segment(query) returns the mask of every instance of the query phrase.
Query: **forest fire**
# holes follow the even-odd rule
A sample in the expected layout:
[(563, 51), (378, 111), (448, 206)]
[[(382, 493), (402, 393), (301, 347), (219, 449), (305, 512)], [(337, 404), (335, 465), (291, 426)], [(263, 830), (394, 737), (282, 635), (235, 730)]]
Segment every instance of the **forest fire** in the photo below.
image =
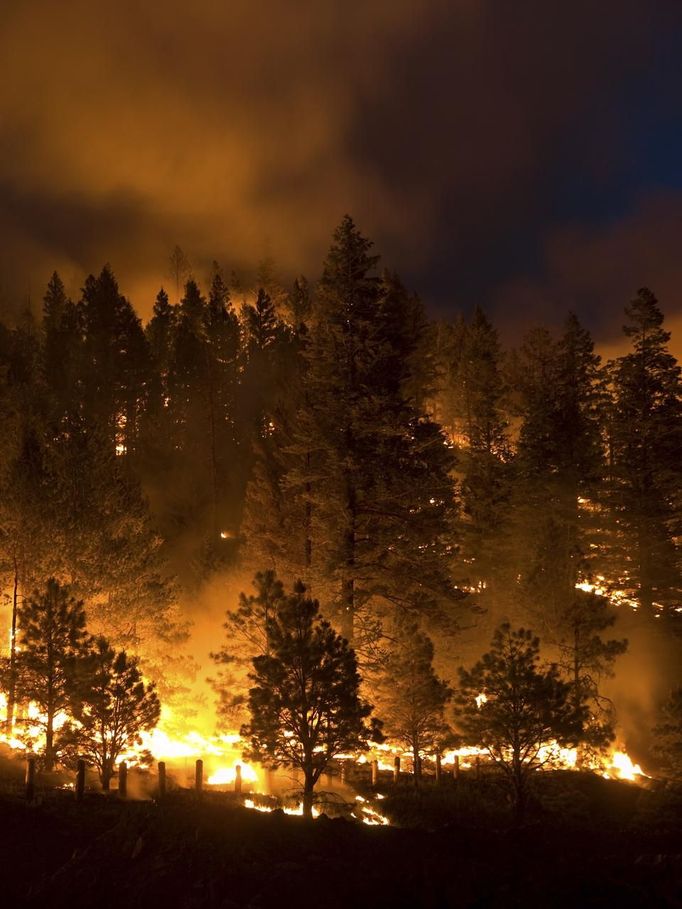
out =
[(682, 3), (395, 0), (249, 3), (9, 0), (0, 29), (0, 852), (6, 864), (1, 902), (29, 909), (283, 907), (672, 906), (681, 894), (682, 798), (682, 261), (679, 254)]
[[(262, 767), (244, 761), (243, 752), (247, 744), (237, 732), (208, 736), (191, 729), (184, 733), (178, 733), (178, 721), (169, 708), (165, 708), (159, 725), (152, 730), (140, 732), (138, 744), (122, 753), (119, 758), (131, 766), (147, 766), (150, 759), (166, 762), (171, 772), (177, 775), (179, 785), (187, 785), (193, 772), (193, 761), (203, 760), (207, 767), (206, 783), (209, 787), (234, 789), (237, 782), (251, 792), (268, 792), (270, 775)], [(34, 703), (29, 703), (16, 721), (16, 730), (11, 736), (0, 730), (0, 743), (15, 753), (40, 753), (45, 743), (45, 717)], [(379, 771), (395, 776), (397, 766), (403, 766), (402, 774), (413, 772), (412, 754), (398, 745), (387, 742), (374, 746), (369, 753), (338, 755), (337, 760), (370, 769), (371, 764)], [(639, 764), (635, 764), (621, 745), (601, 754), (595, 754), (580, 763), (582, 771), (589, 770), (606, 778), (637, 782), (648, 777)], [(483, 747), (464, 745), (441, 753), (440, 767), (457, 774), (491, 763), (490, 753)], [(551, 741), (538, 746), (539, 763), (547, 769), (576, 769), (578, 762), (578, 751)], [(364, 823), (388, 824), (386, 819), (368, 820), (374, 810), (365, 805), (362, 809)], [(63, 712), (55, 717), (55, 727), (58, 731), (69, 719)], [(7, 712), (7, 698), (0, 693), (0, 712)], [(435, 760), (426, 755), (424, 767), (435, 768)], [(475, 700), (479, 707), (488, 699), (481, 693)], [(273, 810), (267, 806), (247, 804), (262, 811)], [(300, 814), (299, 808), (286, 808), (285, 813)]]

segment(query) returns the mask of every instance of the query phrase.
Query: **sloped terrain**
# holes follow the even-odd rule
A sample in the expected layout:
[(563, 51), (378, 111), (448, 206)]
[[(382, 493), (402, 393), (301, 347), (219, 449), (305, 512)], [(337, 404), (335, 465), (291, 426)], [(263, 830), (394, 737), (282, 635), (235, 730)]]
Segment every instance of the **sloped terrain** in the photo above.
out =
[[(437, 830), (371, 827), (345, 820), (323, 817), (311, 822), (279, 812), (263, 814), (240, 807), (230, 798), (206, 795), (200, 802), (183, 792), (160, 805), (150, 802), (121, 803), (93, 796), (77, 805), (70, 793), (61, 793), (29, 808), (19, 797), (0, 800), (0, 847), (3, 858), (5, 906), (53, 909), (151, 909), (230, 909), (234, 907), (374, 907), (604, 907), (682, 906), (682, 843), (676, 805), (647, 794), (648, 808), (642, 809), (639, 793), (618, 783), (578, 783), (599, 809), (589, 820), (589, 810), (564, 824), (549, 814), (519, 830), (478, 827), (454, 816)], [(430, 796), (418, 798), (426, 813)]]

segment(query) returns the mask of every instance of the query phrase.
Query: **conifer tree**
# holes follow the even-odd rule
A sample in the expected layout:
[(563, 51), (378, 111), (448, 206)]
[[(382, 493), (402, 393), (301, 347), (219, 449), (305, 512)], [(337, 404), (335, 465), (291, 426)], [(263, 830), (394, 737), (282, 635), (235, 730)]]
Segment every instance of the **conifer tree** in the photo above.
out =
[(462, 442), (460, 430), (464, 412), (463, 405), (463, 384), (461, 377), (464, 344), (467, 328), (466, 319), (459, 313), (452, 321), (440, 321), (436, 322), (434, 343), (436, 368), (438, 377), (438, 382), (434, 398), (434, 413), (449, 439), (454, 442)]
[(219, 725), (226, 729), (234, 729), (240, 720), (247, 719), (243, 715), (246, 705), (248, 685), (248, 674), (253, 658), (268, 653), (267, 622), (280, 608), (285, 595), (283, 585), (273, 570), (256, 573), (253, 584), (257, 594), (240, 593), (238, 609), (227, 611), (224, 624), (225, 640), (220, 649), (211, 653), (211, 658), (219, 669), (217, 675), (209, 681), (217, 695), (217, 709)]
[(255, 283), (256, 287), (263, 290), (269, 298), (279, 319), (283, 319), (283, 314), (288, 306), (288, 293), (280, 281), (276, 260), (270, 255), (266, 255), (258, 264), (255, 277)]
[(171, 253), (168, 260), (169, 268), (169, 276), (174, 284), (176, 305), (180, 300), (180, 290), (190, 278), (192, 270), (190, 261), (180, 246), (176, 244)]
[(213, 533), (213, 473), (211, 459), (211, 416), (208, 371), (208, 348), (206, 336), (206, 322), (207, 302), (194, 280), (188, 280), (180, 303), (169, 370), (168, 386), (169, 394), (168, 408), (171, 424), (171, 437), (173, 452), (166, 481), (168, 491), (164, 498), (166, 512), (164, 523), (169, 537), (178, 537), (182, 545), (191, 545), (195, 558), (199, 558), (208, 536)]
[[(223, 278), (221, 270), (216, 263), (210, 288), (205, 316), (207, 355), (208, 433), (210, 444), (210, 463), (212, 494), (212, 528), (214, 541), (218, 539), (220, 527), (225, 523), (236, 524), (236, 515), (234, 509), (228, 510), (232, 501), (238, 497), (241, 490), (241, 473), (238, 469), (240, 455), (237, 436), (238, 396), (240, 341), (239, 321), (230, 301), (229, 290)], [(239, 479), (233, 479), (235, 473), (239, 474)]]
[(42, 376), (51, 405), (50, 410), (54, 423), (58, 426), (75, 418), (79, 411), (82, 394), (80, 370), (83, 351), (83, 340), (80, 314), (72, 301), (67, 297), (63, 283), (56, 271), (49, 282), (43, 301), (42, 340), (41, 360)]
[[(240, 445), (239, 426), (240, 337), (238, 321), (231, 304), (228, 289), (219, 267), (215, 265), (207, 300), (196, 282), (189, 279), (171, 326), (166, 306), (163, 326), (160, 311), (151, 322), (149, 332), (159, 321), (158, 330), (170, 338), (164, 407), (157, 420), (151, 415), (147, 431), (145, 478), (163, 504), (161, 516), (166, 535), (174, 545), (191, 552), (190, 569), (195, 578), (213, 570), (223, 556), (221, 531), (237, 525), (244, 480), (247, 445)], [(156, 429), (166, 427), (168, 442), (160, 445)]]
[(271, 431), (272, 415), (286, 386), (287, 377), (284, 371), (287, 359), (287, 351), (292, 339), (289, 331), (278, 315), (273, 301), (264, 288), (260, 287), (257, 292), (255, 301), (244, 306), (241, 313), (244, 337), (243, 344), (244, 367), (242, 400), (244, 408), (242, 415), (243, 431), (246, 438), (251, 439), (262, 437)]
[(3, 466), (0, 506), (2, 517), (0, 537), (3, 575), (10, 590), (10, 622), (9, 653), (4, 675), (7, 698), (6, 726), (11, 733), (17, 699), (19, 609), (28, 589), (41, 581), (47, 569), (52, 539), (50, 517), (50, 505), (53, 483), (37, 427), (24, 420), (10, 425), (14, 431), (19, 448), (9, 462)]
[(617, 658), (627, 650), (628, 643), (626, 639), (604, 639), (603, 635), (615, 624), (616, 616), (605, 599), (594, 594), (577, 590), (572, 604), (563, 612), (557, 634), (560, 657), (558, 665), (572, 685), (571, 697), (577, 709), (582, 703), (588, 707), (589, 713), (584, 725), (583, 740), (587, 745), (598, 748), (606, 746), (614, 736), (615, 715), (612, 703), (600, 694), (600, 684), (603, 679), (612, 677), (614, 673), (613, 666)]
[(497, 333), (481, 309), (477, 306), (470, 321), (457, 323), (451, 329), (448, 345), (447, 382), (447, 405), (453, 442), (457, 445), (458, 467), (462, 474), (462, 495), (465, 520), (462, 530), (462, 555), (469, 567), (470, 583), (475, 587), (492, 584), (496, 581), (500, 562), (501, 530), (506, 520), (510, 493), (510, 471), (511, 449), (505, 405), (506, 390), (502, 372), (501, 353)]
[(312, 314), (312, 299), (311, 288), (309, 283), (305, 276), (299, 275), (294, 281), (291, 291), (287, 297), (286, 304), (286, 308), (290, 314), (291, 322), (295, 331), (299, 331), (301, 327), (307, 324)]
[(681, 369), (667, 347), (671, 334), (663, 328), (664, 319), (656, 297), (644, 287), (626, 309), (627, 321), (624, 330), (633, 345), (633, 351), (612, 363), (611, 378), (613, 401), (610, 426), (611, 502), (616, 524), (614, 541), (620, 552), (622, 585), (631, 591), (644, 613), (650, 616), (659, 608), (667, 610), (680, 602), (682, 583), (676, 539), (680, 531), (680, 451), (682, 447), (682, 398)]
[[(307, 352), (309, 341), (307, 326), (300, 321), (292, 330), (273, 318), (266, 345), (259, 343), (257, 328), (260, 318), (249, 330), (246, 339), (246, 352), (249, 359), (243, 389), (245, 403), (251, 407), (252, 414), (245, 428), (251, 439), (252, 465), (245, 493), (241, 532), (243, 538), (242, 557), (247, 566), (269, 566), (289, 582), (300, 576), (311, 584), (311, 532), (310, 459), (316, 433), (311, 411), (312, 396), (307, 384)], [(257, 306), (250, 317), (245, 311), (245, 318), (253, 323)], [(301, 303), (303, 314), (310, 301)], [(301, 285), (298, 292), (307, 294), (308, 290)]]
[(672, 690), (669, 696), (661, 706), (658, 712), (658, 721), (654, 729), (656, 740), (655, 749), (663, 771), (669, 779), (679, 782), (682, 778), (682, 686)]
[(115, 455), (107, 439), (81, 427), (62, 438), (48, 450), (51, 485), (49, 497), (49, 545), (46, 549), (45, 565), (52, 574), (70, 583), (74, 592), (88, 603), (88, 617), (92, 633), (106, 632), (115, 643), (144, 654), (146, 660), (161, 664), (184, 634), (183, 625), (177, 614), (176, 592), (166, 562), (161, 539), (156, 529), (138, 481), (124, 460)]
[[(73, 764), (81, 756), (97, 768), (104, 791), (108, 791), (118, 758), (128, 749), (142, 744), (141, 733), (152, 730), (157, 724), (160, 716), (160, 703), (153, 683), (145, 682), (136, 658), (128, 656), (126, 652), (114, 650), (103, 637), (98, 637), (90, 649), (84, 674), (71, 702), (71, 711), (75, 721), (67, 725), (60, 737), (60, 747)], [(142, 752), (142, 759), (151, 760), (151, 756)]]
[(449, 730), (443, 714), (452, 694), (448, 684), (438, 677), (433, 668), (434, 648), (431, 640), (413, 621), (399, 623), (391, 640), (389, 652), (377, 690), (376, 710), (383, 723), (383, 732), (387, 738), (412, 752), (415, 784), (421, 776), (421, 759), (427, 753), (439, 752)]
[(418, 343), (400, 317), (411, 304), (395, 278), (382, 285), (375, 273), (377, 257), (370, 254), (371, 243), (361, 235), (350, 218), (346, 216), (335, 233), (322, 276), (311, 323), (306, 380), (312, 404), (316, 441), (311, 447), (317, 452), (309, 495), (316, 499), (315, 519), (322, 542), (316, 558), (324, 573), (337, 584), (336, 615), (343, 634), (352, 640), (363, 610), (372, 600), (404, 609), (433, 609), (451, 601), (454, 593), (450, 572), (453, 547), (454, 488), (450, 476), (453, 461), (438, 426), (417, 411), (405, 394), (411, 378), (409, 357)]
[(555, 665), (543, 666), (540, 662), (539, 639), (525, 629), (513, 630), (506, 622), (495, 632), (490, 649), (471, 669), (461, 669), (456, 700), (457, 725), (467, 741), (485, 748), (494, 762), (504, 773), (510, 787), (517, 821), (524, 818), (532, 773), (549, 760), (552, 750), (542, 748), (553, 741), (562, 746), (572, 746), (581, 741), (587, 712), (584, 704), (573, 699), (570, 683), (562, 680)]
[(604, 467), (604, 452), (602, 439), (603, 391), (599, 356), (594, 353), (592, 338), (571, 314), (561, 338), (555, 342), (545, 330), (537, 330), (529, 334), (517, 362), (517, 386), (520, 390), (522, 422), (515, 465), (514, 522), (511, 532), (515, 539), (516, 549), (514, 573), (521, 574), (524, 596), (534, 613), (534, 620), (542, 622), (546, 633), (550, 631), (573, 602), (576, 583), (589, 571), (588, 557), (593, 551), (593, 517), (598, 506)]
[(318, 602), (307, 597), (305, 585), (297, 581), (292, 592), (277, 602), (274, 614), (266, 619), (267, 652), (253, 659), (252, 686), (249, 692), (250, 722), (242, 728), (242, 734), (249, 739), (251, 755), (271, 766), (287, 765), (299, 768), (304, 775), (303, 816), (312, 816), (314, 786), (331, 760), (341, 752), (366, 750), (370, 736), (380, 736), (378, 729), (366, 723), (372, 708), (361, 700), (359, 692), (360, 680), (354, 652), (320, 615)]
[(83, 329), (83, 354), (80, 379), (83, 387), (83, 415), (89, 424), (111, 439), (112, 448), (120, 455), (134, 453), (148, 390), (149, 368), (148, 349), (140, 321), (127, 299), (120, 294), (117, 282), (110, 267), (105, 265), (98, 277), (89, 276), (84, 285), (80, 307)]
[(170, 304), (167, 293), (162, 287), (158, 292), (154, 305), (152, 318), (145, 328), (145, 334), (149, 348), (150, 364), (149, 391), (146, 408), (141, 421), (141, 435), (136, 467), (147, 490), (159, 496), (166, 487), (174, 460), (175, 440), (171, 404), (170, 375), (178, 316), (178, 308)]
[(297, 417), (293, 417), (294, 427), (290, 425), (291, 416), (282, 408), (273, 413), (268, 432), (253, 438), (251, 471), (245, 493), (240, 535), (242, 539), (241, 558), (245, 566), (267, 566), (288, 582), (292, 582), (296, 575), (301, 575), (310, 583), (309, 560), (306, 556), (306, 543), (310, 536), (303, 499), (294, 479), (297, 472), (298, 458), (293, 449)]
[(158, 293), (154, 304), (152, 317), (145, 330), (151, 358), (157, 373), (163, 382), (160, 389), (163, 396), (168, 394), (167, 383), (174, 336), (177, 320), (177, 308), (170, 304), (167, 293), (162, 287)]
[(20, 647), (17, 659), (18, 692), (21, 700), (35, 702), (44, 716), (43, 722), (45, 733), (44, 762), (48, 771), (53, 769), (57, 756), (55, 745), (55, 721), (59, 713), (68, 709), (78, 685), (87, 649), (84, 604), (71, 596), (69, 589), (51, 577), (42, 591), (37, 590), (20, 606), (18, 617)]

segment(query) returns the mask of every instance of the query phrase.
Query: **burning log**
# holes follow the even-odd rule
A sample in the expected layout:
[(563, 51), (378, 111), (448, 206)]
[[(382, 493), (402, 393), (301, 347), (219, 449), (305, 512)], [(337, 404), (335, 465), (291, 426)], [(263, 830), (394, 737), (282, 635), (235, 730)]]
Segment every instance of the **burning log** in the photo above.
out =
[(75, 792), (76, 800), (81, 802), (84, 796), (85, 784), (86, 763), (83, 759), (79, 759), (77, 765), (77, 771)]
[(28, 757), (26, 767), (25, 787), (26, 799), (29, 803), (33, 801), (35, 794), (35, 781), (36, 759), (35, 757)]
[(160, 800), (166, 797), (166, 764), (163, 760), (158, 763), (158, 796)]
[(118, 797), (122, 799), (127, 799), (127, 765), (125, 761), (123, 761), (119, 764), (118, 775)]
[(201, 794), (203, 789), (203, 760), (197, 758), (195, 766), (195, 790), (197, 794)]

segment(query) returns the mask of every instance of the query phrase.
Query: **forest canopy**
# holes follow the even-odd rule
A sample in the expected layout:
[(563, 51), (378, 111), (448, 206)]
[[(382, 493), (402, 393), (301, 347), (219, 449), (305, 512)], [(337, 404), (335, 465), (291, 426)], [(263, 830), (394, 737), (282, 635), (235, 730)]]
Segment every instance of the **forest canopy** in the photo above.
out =
[(275, 575), (288, 588), (301, 581), (334, 628), (353, 646), (364, 681), (381, 692), (381, 674), (419, 643), (429, 660), (420, 671), (437, 690), (426, 740), (438, 738), (458, 665), (451, 643), (467, 628), (479, 656), (492, 628), (506, 620), (535, 630), (563, 672), (592, 704), (594, 730), (611, 730), (615, 715), (599, 691), (627, 644), (621, 636), (603, 639), (620, 606), (672, 642), (679, 633), (682, 604), (680, 549), (682, 418), (680, 368), (669, 350), (663, 312), (652, 290), (641, 288), (624, 305), (627, 353), (603, 363), (586, 328), (569, 312), (560, 332), (531, 326), (518, 349), (505, 350), (494, 325), (480, 308), (448, 321), (431, 319), (420, 299), (381, 260), (351, 218), (345, 217), (336, 230), (318, 278), (298, 277), (287, 286), (269, 260), (248, 281), (215, 263), (208, 278), (196, 274), (179, 246), (169, 256), (170, 282), (158, 291), (151, 319), (144, 326), (109, 265), (85, 279), (79, 299), (71, 300), (57, 272), (50, 278), (39, 315), (29, 305), (13, 324), (0, 325), (0, 405), (5, 429), (0, 454), (0, 563), (11, 625), (21, 616), (20, 603), (49, 578), (66, 585), (87, 613), (88, 630), (135, 655), (162, 695), (177, 681), (178, 645), (188, 636), (186, 604), (216, 577), (260, 577), (257, 596), (222, 605), (228, 613), (215, 683), (222, 720), (237, 723), (247, 701), (246, 672), (266, 629)]

